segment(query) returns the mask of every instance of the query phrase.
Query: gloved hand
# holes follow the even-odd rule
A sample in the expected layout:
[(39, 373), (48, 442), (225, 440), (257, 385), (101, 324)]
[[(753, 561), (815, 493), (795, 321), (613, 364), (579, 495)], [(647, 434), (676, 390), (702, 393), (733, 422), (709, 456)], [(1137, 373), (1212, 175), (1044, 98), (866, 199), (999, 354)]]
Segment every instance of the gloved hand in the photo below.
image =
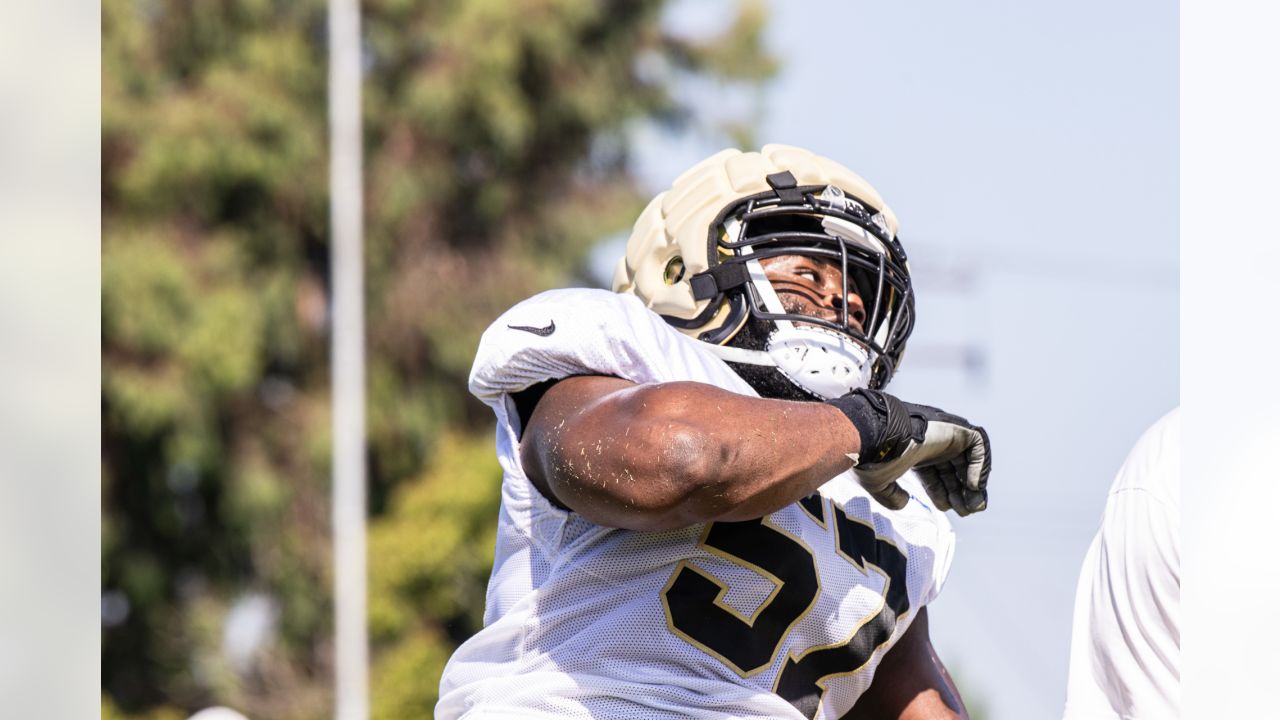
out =
[(885, 507), (896, 510), (906, 506), (909, 495), (896, 481), (909, 469), (915, 468), (932, 501), (941, 510), (953, 509), (962, 516), (985, 509), (987, 502), (986, 485), (991, 465), (990, 443), (986, 431), (962, 418), (929, 406), (907, 403), (881, 391), (859, 389), (847, 395), (827, 402), (844, 412), (860, 434), (862, 447), (853, 469), (861, 484)]

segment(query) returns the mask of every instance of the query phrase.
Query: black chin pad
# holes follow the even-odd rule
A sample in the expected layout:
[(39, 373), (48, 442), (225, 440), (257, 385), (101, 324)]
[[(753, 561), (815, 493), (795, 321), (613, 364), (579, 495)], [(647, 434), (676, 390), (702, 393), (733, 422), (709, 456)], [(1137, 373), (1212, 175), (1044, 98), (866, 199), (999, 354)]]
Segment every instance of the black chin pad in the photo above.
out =
[(766, 366), (738, 363), (726, 361), (729, 366), (763, 398), (798, 401), (804, 402), (813, 401), (821, 401), (822, 399), (793, 383), (777, 368)]

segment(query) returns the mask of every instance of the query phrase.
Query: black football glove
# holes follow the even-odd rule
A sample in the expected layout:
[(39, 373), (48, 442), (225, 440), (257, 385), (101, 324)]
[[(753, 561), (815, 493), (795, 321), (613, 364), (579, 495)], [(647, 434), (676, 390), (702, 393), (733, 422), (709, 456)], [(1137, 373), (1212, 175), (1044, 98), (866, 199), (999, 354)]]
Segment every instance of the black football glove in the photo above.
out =
[(910, 495), (896, 482), (908, 469), (915, 468), (932, 501), (941, 510), (953, 509), (962, 516), (985, 509), (987, 504), (986, 485), (991, 465), (990, 443), (986, 431), (962, 418), (929, 406), (906, 403), (884, 392), (860, 388), (847, 395), (827, 402), (845, 413), (861, 436), (862, 449), (855, 461), (854, 471), (860, 482), (883, 506), (896, 510), (905, 506)]

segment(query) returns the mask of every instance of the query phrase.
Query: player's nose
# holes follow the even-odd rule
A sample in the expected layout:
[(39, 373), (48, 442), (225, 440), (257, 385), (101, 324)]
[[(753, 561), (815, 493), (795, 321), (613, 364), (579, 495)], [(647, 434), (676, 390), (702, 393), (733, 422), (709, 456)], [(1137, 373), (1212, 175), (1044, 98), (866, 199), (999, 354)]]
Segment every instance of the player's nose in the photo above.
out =
[[(845, 290), (845, 279), (837, 268), (824, 268), (822, 280), (822, 303), (825, 308), (829, 308), (835, 315), (835, 321), (856, 329), (861, 332), (865, 329), (866, 313), (864, 305), (860, 296), (850, 283), (847, 294)], [(844, 318), (844, 311), (847, 306), (848, 312), (848, 318)]]
[(838, 318), (843, 319), (844, 309), (848, 308), (848, 318), (844, 321), (847, 326), (856, 328), (860, 333), (865, 329), (866, 311), (862, 299), (856, 292), (851, 289), (843, 298), (842, 290), (838, 290), (827, 297), (828, 301), (837, 314)]

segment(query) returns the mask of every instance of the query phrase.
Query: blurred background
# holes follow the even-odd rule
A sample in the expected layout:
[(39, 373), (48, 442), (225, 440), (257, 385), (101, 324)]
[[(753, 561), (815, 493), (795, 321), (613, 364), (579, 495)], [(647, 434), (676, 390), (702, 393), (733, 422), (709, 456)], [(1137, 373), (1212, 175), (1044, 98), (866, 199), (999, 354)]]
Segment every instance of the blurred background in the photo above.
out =
[[(962, 686), (974, 717), (1002, 720), (1060, 715), (1074, 581), (1114, 473), (1141, 430), (1178, 402), (1177, 6), (1150, 0), (1045, 5), (982, 0), (962, 5), (710, 0), (529, 2), (367, 0), (362, 4), (369, 509), (369, 615), (372, 713), (377, 718), (430, 717), (440, 672), (452, 649), (479, 627), (493, 544), (500, 473), (493, 457), (491, 416), (464, 388), (479, 332), (511, 303), (550, 286), (603, 285), (641, 205), (693, 162), (725, 146), (795, 143), (839, 160), (872, 181), (897, 212), (916, 278), (920, 319), (893, 391), (908, 399), (942, 406), (987, 425), (996, 448), (990, 511), (956, 523), (960, 544), (950, 583), (931, 611), (934, 642)], [(315, 0), (110, 0), (102, 5), (102, 705), (104, 717), (170, 720), (219, 703), (258, 719), (331, 717), (333, 612), (330, 514), (329, 265), (325, 4)]]

